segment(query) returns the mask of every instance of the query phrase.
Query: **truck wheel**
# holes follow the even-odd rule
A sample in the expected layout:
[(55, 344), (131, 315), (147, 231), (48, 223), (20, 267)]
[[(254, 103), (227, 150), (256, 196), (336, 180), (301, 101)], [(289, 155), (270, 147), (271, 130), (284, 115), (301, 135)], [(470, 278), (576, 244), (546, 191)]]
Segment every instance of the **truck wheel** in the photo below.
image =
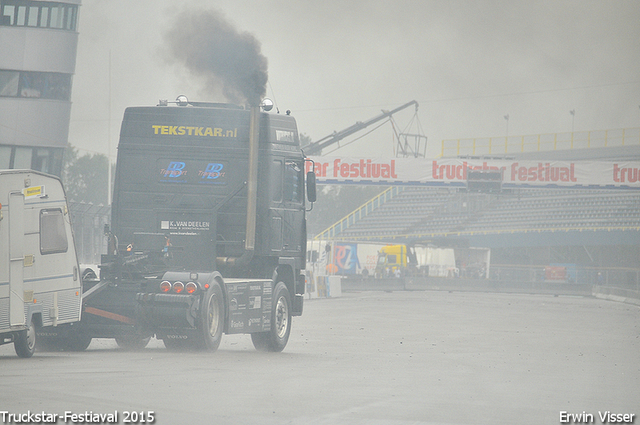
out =
[(59, 351), (63, 350), (62, 349), (59, 337), (37, 335), (37, 342), (36, 347), (37, 351), (50, 352)]
[(220, 344), (222, 337), (224, 318), (224, 304), (223, 293), (220, 284), (216, 281), (214, 281), (203, 299), (200, 318), (200, 330), (201, 334), (198, 340), (195, 341), (195, 347), (199, 349), (210, 351), (216, 351)]
[(285, 347), (288, 341), (291, 329), (291, 297), (287, 288), (283, 282), (278, 282), (275, 287), (273, 294), (273, 305), (271, 317), (271, 330), (267, 332), (255, 333), (251, 334), (252, 341), (255, 348), (260, 351), (281, 352)]
[(193, 347), (188, 344), (189, 341), (181, 339), (173, 339), (165, 338), (164, 337), (163, 342), (166, 348), (171, 351), (184, 351), (188, 349), (189, 348), (193, 349)]
[(33, 321), (32, 321), (28, 329), (19, 332), (16, 339), (14, 343), (14, 347), (16, 352), (19, 357), (26, 358), (31, 358), (35, 351), (36, 341), (36, 334), (35, 325)]
[(82, 334), (72, 333), (65, 337), (62, 345), (64, 351), (82, 351), (86, 350), (92, 341), (92, 337), (87, 335)]
[(129, 351), (135, 351), (144, 349), (148, 344), (151, 338), (151, 337), (141, 337), (137, 335), (126, 335), (124, 336), (116, 337), (115, 340), (118, 346), (123, 349)]
[(62, 349), (61, 348), (57, 342), (49, 340), (43, 341), (43, 337), (38, 337), (37, 340), (37, 350), (43, 352), (54, 352), (59, 351)]

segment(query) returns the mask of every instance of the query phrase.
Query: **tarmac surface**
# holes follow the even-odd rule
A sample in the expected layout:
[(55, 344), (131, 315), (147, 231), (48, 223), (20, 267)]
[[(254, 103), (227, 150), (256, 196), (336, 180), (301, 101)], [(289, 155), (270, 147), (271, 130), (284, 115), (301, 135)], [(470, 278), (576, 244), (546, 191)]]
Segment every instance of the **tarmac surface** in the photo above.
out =
[(433, 425), (601, 423), (604, 412), (623, 414), (640, 425), (640, 307), (587, 297), (422, 291), (345, 293), (342, 298), (306, 300), (304, 316), (295, 318), (289, 344), (282, 353), (256, 353), (248, 335), (225, 335), (217, 353), (166, 351), (161, 341), (153, 340), (143, 351), (129, 352), (119, 349), (113, 340), (95, 339), (86, 352), (37, 352), (32, 359), (18, 359), (12, 345), (0, 346), (0, 381), (4, 385), (0, 399), (0, 423), (8, 423), (9, 413), (30, 421), (37, 414), (58, 415), (57, 423), (80, 423), (78, 415), (88, 413), (92, 423), (110, 423), (94, 414), (117, 414), (117, 423), (148, 423), (150, 411), (157, 424), (371, 424), (388, 425), (429, 424)]

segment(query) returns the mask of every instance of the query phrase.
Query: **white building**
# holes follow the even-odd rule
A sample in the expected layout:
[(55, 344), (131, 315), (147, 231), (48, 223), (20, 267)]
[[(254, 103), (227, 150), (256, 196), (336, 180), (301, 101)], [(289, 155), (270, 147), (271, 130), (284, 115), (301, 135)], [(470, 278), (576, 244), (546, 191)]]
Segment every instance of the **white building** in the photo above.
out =
[(0, 0), (0, 169), (11, 169), (28, 168), (56, 175), (61, 175), (63, 151), (67, 144), (70, 118), (72, 77), (75, 69), (78, 35), (77, 28), (80, 0), (39, 1), (31, 0)]

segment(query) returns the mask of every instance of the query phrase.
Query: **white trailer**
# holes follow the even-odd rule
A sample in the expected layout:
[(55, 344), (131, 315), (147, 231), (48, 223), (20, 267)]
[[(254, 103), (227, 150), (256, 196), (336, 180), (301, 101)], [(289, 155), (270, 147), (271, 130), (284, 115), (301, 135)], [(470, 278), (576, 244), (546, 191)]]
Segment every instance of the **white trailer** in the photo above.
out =
[(82, 299), (82, 286), (64, 189), (60, 180), (53, 176), (29, 170), (0, 170), (0, 344), (13, 343), (19, 357), (31, 357), (35, 350), (36, 329), (80, 321)]

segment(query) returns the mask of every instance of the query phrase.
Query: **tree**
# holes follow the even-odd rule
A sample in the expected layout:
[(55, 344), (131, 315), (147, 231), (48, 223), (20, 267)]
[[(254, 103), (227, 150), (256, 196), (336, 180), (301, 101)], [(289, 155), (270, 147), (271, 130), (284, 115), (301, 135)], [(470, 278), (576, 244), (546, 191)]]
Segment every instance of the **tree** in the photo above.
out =
[(66, 150), (63, 158), (64, 164), (63, 176), (62, 177), (67, 196), (71, 202), (82, 202), (107, 205), (108, 199), (108, 160), (106, 155), (102, 154), (87, 154), (79, 156), (76, 148), (69, 144)]

